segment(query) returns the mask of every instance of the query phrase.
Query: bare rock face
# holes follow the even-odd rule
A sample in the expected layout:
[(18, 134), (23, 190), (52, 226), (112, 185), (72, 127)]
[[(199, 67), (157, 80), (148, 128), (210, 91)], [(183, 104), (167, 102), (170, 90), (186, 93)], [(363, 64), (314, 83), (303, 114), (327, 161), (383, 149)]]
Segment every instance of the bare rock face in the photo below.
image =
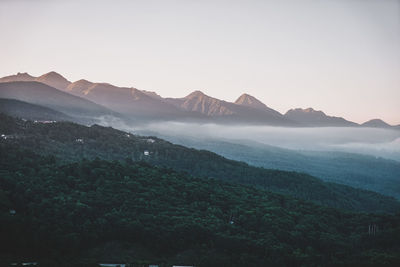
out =
[(47, 85), (57, 89), (65, 91), (67, 87), (72, 83), (69, 81), (61, 75), (56, 72), (53, 71), (42, 75), (38, 77), (31, 76), (30, 74), (26, 73), (17, 73), (16, 75), (12, 75), (1, 78), (0, 77), (0, 82), (21, 82), (36, 81)]
[(35, 77), (35, 81), (37, 81), (43, 83), (60, 90), (66, 91), (67, 87), (72, 83), (69, 81), (61, 75), (53, 71), (52, 71), (36, 78)]
[(263, 111), (264, 111), (276, 116), (280, 116), (281, 114), (278, 112), (270, 108), (262, 102), (256, 98), (248, 94), (244, 93), (235, 101), (235, 104), (243, 106), (249, 107)]
[[(287, 111), (284, 115), (269, 107), (255, 97), (244, 92), (235, 102), (224, 101), (207, 95), (197, 90), (182, 98), (163, 98), (155, 92), (137, 89), (132, 87), (120, 87), (105, 83), (96, 83), (83, 79), (71, 83), (61, 75), (53, 71), (37, 77), (32, 76), (27, 73), (20, 73), (0, 78), (0, 83), (17, 82), (38, 82), (68, 93), (94, 102), (124, 115), (136, 117), (173, 120), (178, 120), (184, 118), (186, 122), (197, 118), (204, 121), (255, 124), (290, 126), (309, 126), (313, 127), (328, 126), (358, 126), (360, 125), (340, 117), (329, 116), (323, 112), (309, 108), (304, 109), (298, 108)], [(392, 127), (377, 118), (362, 124), (366, 127)]]
[(269, 109), (266, 105), (254, 97), (248, 94), (244, 93), (234, 102), (239, 105), (246, 106), (262, 110)]
[(206, 95), (200, 91), (195, 91), (190, 94), (182, 99), (179, 107), (185, 110), (189, 111), (198, 112), (208, 116), (212, 116), (231, 115), (235, 113), (231, 103), (220, 100)]
[(35, 79), (36, 78), (32, 76), (25, 72), (26, 73), (21, 73), (19, 72), (15, 75), (6, 76), (2, 78), (0, 78), (0, 82), (7, 82), (24, 81), (34, 81)]
[(95, 84), (84, 79), (82, 79), (69, 84), (68, 87), (66, 89), (67, 92), (78, 95), (83, 95), (85, 91), (89, 89), (90, 87), (94, 85)]

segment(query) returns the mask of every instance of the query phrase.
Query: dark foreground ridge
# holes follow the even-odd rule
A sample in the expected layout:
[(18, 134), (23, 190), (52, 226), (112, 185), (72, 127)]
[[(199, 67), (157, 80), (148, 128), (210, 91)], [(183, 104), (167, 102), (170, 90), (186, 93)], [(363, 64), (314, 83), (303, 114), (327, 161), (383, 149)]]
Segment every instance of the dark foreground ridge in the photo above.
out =
[(98, 262), (153, 263), (204, 266), (396, 266), (400, 263), (400, 216), (344, 212), (247, 186), (229, 183), (211, 179), (199, 179), (168, 169), (155, 167), (143, 162), (124, 161), (82, 160), (65, 165), (53, 156), (42, 156), (12, 144), (1, 142), (0, 147), (0, 232), (2, 247), (0, 251), (0, 265), (12, 262), (35, 261), (41, 266), (95, 266)]

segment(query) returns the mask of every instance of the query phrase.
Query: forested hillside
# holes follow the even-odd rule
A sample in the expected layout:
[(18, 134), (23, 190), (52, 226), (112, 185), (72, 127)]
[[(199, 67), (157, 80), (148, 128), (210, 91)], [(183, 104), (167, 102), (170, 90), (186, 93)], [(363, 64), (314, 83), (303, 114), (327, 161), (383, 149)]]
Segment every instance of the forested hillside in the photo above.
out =
[(141, 160), (159, 166), (166, 167), (185, 172), (198, 177), (209, 178), (255, 186), (259, 188), (289, 195), (302, 199), (327, 206), (349, 210), (358, 211), (395, 213), (400, 210), (399, 202), (393, 198), (384, 196), (373, 192), (357, 189), (337, 184), (324, 182), (312, 176), (300, 173), (265, 169), (250, 166), (246, 163), (229, 160), (211, 152), (186, 148), (154, 137), (137, 136), (110, 128), (103, 127), (96, 125), (88, 127), (72, 123), (64, 122), (47, 124), (27, 122), (1, 115), (0, 126), (0, 132), (9, 135), (7, 139), (2, 141), (11, 144), (17, 144), (24, 148), (28, 148), (43, 154), (52, 154), (60, 157), (63, 162), (74, 162), (85, 158), (90, 159), (100, 158), (106, 160), (123, 160), (129, 158), (135, 161)]
[(199, 179), (168, 169), (154, 167), (146, 163), (127, 160), (123, 162), (110, 162), (97, 159), (92, 161), (85, 160), (63, 165), (53, 156), (41, 156), (16, 145), (2, 142), (0, 146), (0, 208), (1, 264), (26, 260), (34, 260), (45, 266), (67, 266), (106, 262), (140, 262), (204, 266), (356, 266), (398, 266), (400, 262), (400, 216), (351, 213), (323, 207), (289, 197), (246, 186), (209, 179)]
[(356, 188), (360, 188), (373, 191), (400, 199), (400, 162), (373, 156), (345, 152), (290, 150), (254, 142), (239, 140), (234, 141), (180, 136), (178, 135), (173, 136), (156, 133), (151, 133), (174, 143), (193, 148), (209, 150), (230, 159), (238, 161), (242, 161), (254, 166), (283, 170), (301, 172), (305, 172), (326, 181), (348, 185)]

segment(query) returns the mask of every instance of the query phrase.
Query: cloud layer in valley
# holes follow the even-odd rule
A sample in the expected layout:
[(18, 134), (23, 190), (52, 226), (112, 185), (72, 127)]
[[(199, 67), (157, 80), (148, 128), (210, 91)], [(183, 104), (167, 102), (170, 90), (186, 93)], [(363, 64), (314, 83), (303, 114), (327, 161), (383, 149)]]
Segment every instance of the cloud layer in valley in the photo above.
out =
[(398, 160), (400, 161), (400, 131), (390, 129), (351, 127), (290, 128), (284, 127), (258, 126), (240, 126), (209, 124), (203, 124), (172, 122), (164, 122), (162, 123), (155, 123), (144, 126), (132, 128), (126, 125), (116, 125), (121, 129), (127, 130), (139, 133), (148, 133), (165, 135), (207, 139), (208, 138), (241, 142), (246, 140), (289, 149), (300, 150), (309, 150), (342, 151), (356, 153), (366, 154)]

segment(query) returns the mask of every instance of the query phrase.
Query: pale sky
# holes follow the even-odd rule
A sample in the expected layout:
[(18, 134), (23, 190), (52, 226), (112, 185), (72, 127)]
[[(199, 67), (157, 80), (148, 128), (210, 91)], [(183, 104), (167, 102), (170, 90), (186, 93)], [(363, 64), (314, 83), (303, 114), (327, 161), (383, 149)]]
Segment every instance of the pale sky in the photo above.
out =
[(0, 77), (21, 72), (27, 72), (35, 76), (54, 70), (73, 81), (83, 78), (96, 82), (107, 82), (117, 85), (155, 91), (165, 97), (182, 97), (194, 90), (201, 90), (209, 95), (232, 102), (244, 92), (253, 95), (270, 107), (283, 113), (291, 108), (310, 107), (360, 123), (373, 118), (380, 118), (392, 124), (400, 124), (400, 0), (307, 0), (243, 1), (145, 0), (141, 1), (27, 0), (0, 0)]

